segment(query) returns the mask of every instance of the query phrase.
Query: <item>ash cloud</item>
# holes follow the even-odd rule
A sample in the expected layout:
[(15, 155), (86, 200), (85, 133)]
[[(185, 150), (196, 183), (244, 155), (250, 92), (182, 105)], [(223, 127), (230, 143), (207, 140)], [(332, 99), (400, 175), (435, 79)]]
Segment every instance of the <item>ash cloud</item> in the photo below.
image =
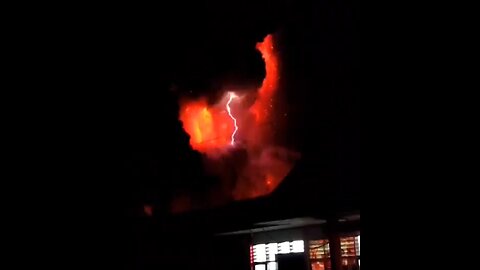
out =
[(205, 102), (205, 97), (194, 100), (183, 100), (180, 109), (180, 116), (184, 129), (190, 136), (190, 144), (192, 148), (202, 153), (204, 166), (207, 173), (219, 180), (204, 196), (194, 198), (187, 193), (179, 195), (172, 205), (172, 211), (180, 212), (195, 208), (200, 208), (224, 204), (234, 200), (245, 200), (267, 195), (274, 191), (291, 170), (296, 160), (300, 158), (299, 153), (281, 145), (282, 138), (287, 130), (283, 129), (286, 111), (286, 107), (277, 104), (285, 104), (278, 93), (280, 88), (279, 81), (279, 61), (272, 35), (268, 35), (256, 48), (260, 52), (265, 63), (265, 76), (259, 88), (248, 88), (236, 87), (235, 93), (239, 98), (229, 104), (239, 128), (235, 136), (235, 143), (231, 146), (230, 139), (233, 127), (231, 118), (225, 114), (228, 94), (233, 87), (223, 88), (223, 95), (215, 102)]

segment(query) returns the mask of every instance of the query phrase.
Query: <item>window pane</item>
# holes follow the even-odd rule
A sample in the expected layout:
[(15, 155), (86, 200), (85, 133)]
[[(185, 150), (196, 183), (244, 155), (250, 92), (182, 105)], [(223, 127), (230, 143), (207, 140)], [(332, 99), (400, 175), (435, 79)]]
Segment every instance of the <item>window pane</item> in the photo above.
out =
[(254, 245), (253, 249), (254, 251), (254, 262), (266, 262), (266, 245), (264, 244), (257, 244), (259, 245)]
[(359, 256), (360, 256), (360, 236), (359, 234), (356, 238), (356, 255)]
[(321, 259), (328, 258), (329, 256), (329, 244), (328, 240), (324, 239), (325, 240), (316, 240), (310, 241), (309, 250), (310, 248), (310, 258), (313, 259)]
[(295, 253), (302, 252), (304, 252), (304, 241), (302, 240), (296, 240), (298, 241), (293, 241), (291, 245), (292, 249), (290, 250)]
[(265, 265), (266, 264), (259, 264), (255, 265), (255, 270), (266, 270)]
[(277, 270), (277, 263), (275, 262), (269, 262), (267, 265), (267, 270)]
[(355, 247), (355, 237), (343, 237), (345, 238), (341, 238), (341, 247), (342, 257), (345, 257), (356, 256)]
[(268, 245), (267, 243), (266, 249), (267, 257), (267, 261), (271, 261), (272, 262), (276, 260), (276, 256), (275, 256), (278, 252), (278, 244), (276, 243), (269, 243)]
[(291, 253), (290, 252), (290, 244), (287, 240), (287, 242), (283, 242), (278, 244), (278, 253), (283, 254)]
[(324, 263), (322, 262), (313, 262), (311, 265), (312, 270), (324, 270), (325, 268)]

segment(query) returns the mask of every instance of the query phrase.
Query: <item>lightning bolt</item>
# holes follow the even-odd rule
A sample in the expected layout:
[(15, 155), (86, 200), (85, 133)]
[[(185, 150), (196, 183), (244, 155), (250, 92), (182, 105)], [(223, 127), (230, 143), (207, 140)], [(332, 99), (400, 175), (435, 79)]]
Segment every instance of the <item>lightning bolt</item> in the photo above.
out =
[(226, 108), (229, 115), (232, 119), (234, 123), (235, 129), (231, 136), (231, 145), (234, 145), (235, 143), (235, 135), (238, 130), (237, 121), (233, 115), (232, 115), (231, 111), (230, 104), (233, 99), (237, 97), (233, 92), (229, 92), (229, 99), (226, 105)]

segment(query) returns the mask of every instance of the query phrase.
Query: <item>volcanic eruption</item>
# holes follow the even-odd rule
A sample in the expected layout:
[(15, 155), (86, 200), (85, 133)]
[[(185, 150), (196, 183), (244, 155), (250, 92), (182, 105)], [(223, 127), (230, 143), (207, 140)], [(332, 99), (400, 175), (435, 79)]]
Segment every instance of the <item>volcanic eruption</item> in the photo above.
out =
[[(260, 87), (251, 91), (250, 89), (240, 90), (225, 89), (223, 97), (214, 104), (209, 104), (206, 97), (194, 100), (181, 100), (179, 116), (185, 131), (190, 137), (190, 146), (204, 155), (204, 164), (208, 171), (221, 179), (221, 185), (211, 194), (216, 194), (210, 203), (215, 204), (223, 203), (229, 200), (238, 200), (249, 199), (269, 194), (276, 188), (289, 172), (298, 156), (295, 152), (275, 143), (281, 132), (275, 132), (275, 122), (280, 121), (286, 113), (284, 108), (277, 107), (275, 101), (280, 98), (277, 94), (279, 87), (279, 57), (275, 48), (274, 35), (268, 34), (262, 42), (257, 43), (256, 48), (261, 54), (264, 61), (266, 74)], [(187, 210), (175, 207), (174, 201), (174, 207), (175, 211)]]

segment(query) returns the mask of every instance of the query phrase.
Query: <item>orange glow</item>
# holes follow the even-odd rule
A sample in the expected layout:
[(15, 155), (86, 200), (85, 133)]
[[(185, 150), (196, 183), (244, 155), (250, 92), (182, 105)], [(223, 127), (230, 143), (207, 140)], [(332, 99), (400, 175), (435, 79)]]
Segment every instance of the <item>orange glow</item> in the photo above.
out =
[[(281, 132), (274, 133), (270, 131), (273, 122), (278, 120), (273, 113), (273, 104), (279, 84), (279, 58), (274, 46), (274, 39), (273, 35), (267, 35), (263, 41), (256, 44), (256, 49), (260, 52), (265, 63), (266, 74), (261, 86), (255, 91), (237, 91), (233, 92), (226, 89), (222, 98), (214, 104), (209, 104), (206, 99), (192, 100), (183, 100), (180, 104), (180, 111), (179, 116), (185, 131), (190, 135), (190, 144), (193, 149), (205, 154), (205, 160), (220, 178), (224, 181), (231, 191), (230, 197), (238, 200), (252, 198), (269, 194), (276, 188), (291, 170), (294, 160), (299, 157), (296, 153), (274, 144), (274, 134), (278, 137)], [(237, 164), (236, 161), (226, 162), (221, 160), (233, 159), (228, 153), (235, 149), (242, 149), (246, 156), (245, 160)], [(236, 185), (231, 187), (232, 179), (232, 170), (235, 174), (233, 181)], [(244, 98), (245, 96), (252, 97), (252, 99)]]
[(324, 270), (325, 268), (323, 263), (317, 262), (315, 262), (311, 264), (312, 266), (312, 270)]
[(231, 139), (231, 135), (234, 130), (234, 125), (231, 118), (229, 116), (223, 109), (223, 108), (209, 107), (205, 100), (200, 100), (186, 103), (181, 107), (180, 116), (180, 120), (182, 121), (184, 130), (190, 135), (190, 144), (193, 149), (206, 153), (208, 150), (222, 148), (230, 145)]
[[(190, 136), (190, 144), (192, 148), (206, 154), (232, 145), (232, 135), (236, 130), (234, 121), (228, 117), (227, 106), (230, 100), (226, 100), (233, 94), (237, 97), (233, 92), (229, 92), (227, 97), (217, 104), (209, 106), (205, 99), (194, 101), (185, 102), (181, 104), (180, 113), (180, 120), (182, 121), (184, 129)], [(257, 43), (256, 48), (260, 51), (265, 63), (266, 75), (261, 86), (258, 90), (256, 99), (253, 105), (249, 108), (244, 108), (245, 112), (239, 112), (242, 114), (248, 113), (252, 115), (257, 122), (243, 127), (248, 133), (250, 129), (254, 134), (250, 137), (256, 137), (263, 127), (260, 125), (272, 120), (270, 113), (273, 96), (278, 86), (279, 75), (278, 74), (278, 57), (274, 49), (273, 39), (273, 35), (267, 35), (263, 42)]]
[(273, 181), (271, 180), (273, 180), (271, 175), (267, 175), (266, 180), (266, 182), (267, 186), (271, 186), (273, 183)]
[(255, 117), (256, 121), (259, 123), (263, 123), (267, 121), (269, 117), (270, 110), (272, 106), (271, 102), (274, 94), (278, 87), (279, 76), (278, 67), (278, 57), (275, 51), (273, 39), (273, 35), (267, 35), (263, 42), (257, 44), (256, 48), (260, 51), (265, 62), (266, 75), (258, 92), (258, 96), (250, 111)]
[(274, 47), (273, 39), (273, 35), (267, 35), (263, 42), (257, 44), (256, 48), (260, 51), (265, 62), (266, 76), (259, 91), (259, 95), (262, 97), (272, 97), (273, 93), (277, 88), (279, 76), (278, 69), (278, 57)]

